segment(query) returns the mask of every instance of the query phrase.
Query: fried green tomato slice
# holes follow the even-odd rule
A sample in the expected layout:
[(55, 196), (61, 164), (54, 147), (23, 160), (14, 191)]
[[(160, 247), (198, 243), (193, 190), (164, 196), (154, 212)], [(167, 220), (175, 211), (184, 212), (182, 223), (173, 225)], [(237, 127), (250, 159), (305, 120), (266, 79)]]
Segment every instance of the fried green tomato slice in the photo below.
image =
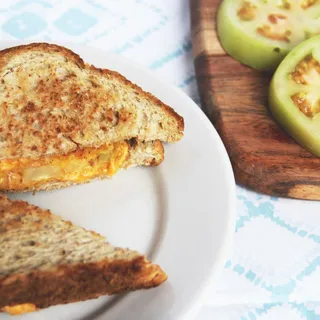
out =
[(222, 45), (226, 52), (238, 61), (255, 69), (269, 71), (274, 71), (289, 51), (301, 42), (314, 35), (320, 34), (320, 0), (224, 0), (219, 7), (217, 18), (217, 28), (219, 37)]
[(269, 104), (271, 111), (275, 118), (292, 137), (302, 146), (316, 156), (320, 157), (320, 36), (315, 36), (301, 43), (290, 52), (281, 63), (275, 73), (270, 84), (269, 95)]

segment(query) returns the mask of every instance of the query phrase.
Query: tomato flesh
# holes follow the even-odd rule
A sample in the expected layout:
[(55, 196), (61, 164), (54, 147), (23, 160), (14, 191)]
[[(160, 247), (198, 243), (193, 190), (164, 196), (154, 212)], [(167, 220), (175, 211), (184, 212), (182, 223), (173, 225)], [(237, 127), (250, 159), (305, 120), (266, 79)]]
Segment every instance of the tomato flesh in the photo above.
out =
[[(298, 84), (306, 86), (310, 85), (315, 88), (317, 83), (319, 84), (319, 90), (320, 88), (320, 63), (311, 55), (309, 55), (301, 61), (297, 66), (295, 70), (291, 74), (291, 80)], [(320, 110), (320, 105), (318, 97), (316, 92), (312, 92), (309, 96), (306, 92), (300, 92), (291, 96), (294, 103), (305, 115), (311, 118), (318, 114)]]
[(320, 157), (320, 36), (316, 36), (302, 42), (291, 51), (280, 64), (272, 79), (269, 92), (269, 103), (271, 111), (275, 118), (292, 137), (305, 148), (315, 155)]
[(217, 19), (217, 27), (220, 40), (222, 45), (226, 51), (237, 60), (256, 69), (273, 71), (292, 48), (309, 37), (320, 34), (320, 0), (224, 0), (219, 8)]

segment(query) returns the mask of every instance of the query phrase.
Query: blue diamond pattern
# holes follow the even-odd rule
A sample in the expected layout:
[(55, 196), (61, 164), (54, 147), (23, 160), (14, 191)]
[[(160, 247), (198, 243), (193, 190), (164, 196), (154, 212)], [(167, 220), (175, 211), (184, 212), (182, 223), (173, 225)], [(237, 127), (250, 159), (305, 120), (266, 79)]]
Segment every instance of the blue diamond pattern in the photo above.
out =
[(62, 15), (59, 19), (54, 22), (54, 25), (61, 31), (73, 36), (77, 36), (82, 34), (85, 32), (94, 25), (96, 24), (97, 20), (96, 18), (87, 14), (80, 10), (75, 8), (71, 8)]
[(40, 16), (33, 13), (26, 12), (19, 15), (17, 15), (6, 21), (2, 27), (3, 30), (11, 35), (16, 38), (21, 39), (29, 37), (34, 35), (42, 31), (46, 27), (46, 23)]

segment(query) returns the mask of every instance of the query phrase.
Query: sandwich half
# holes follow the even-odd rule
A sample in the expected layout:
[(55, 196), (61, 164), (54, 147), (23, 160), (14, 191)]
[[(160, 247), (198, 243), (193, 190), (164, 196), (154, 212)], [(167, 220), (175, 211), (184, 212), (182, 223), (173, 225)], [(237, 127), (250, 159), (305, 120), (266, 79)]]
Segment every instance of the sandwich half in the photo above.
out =
[[(183, 118), (170, 107), (137, 86), (118, 73), (110, 70), (100, 69), (86, 63), (75, 53), (61, 46), (43, 43), (33, 43), (28, 45), (15, 47), (0, 51), (0, 190), (21, 191), (32, 189), (38, 190), (90, 181), (92, 178), (110, 176), (99, 169), (93, 174), (87, 175), (87, 163), (82, 166), (75, 159), (92, 159), (111, 158), (114, 165), (111, 175), (123, 165), (115, 159), (121, 158), (124, 164), (130, 162), (127, 155), (133, 155), (130, 143), (133, 138), (140, 146), (140, 151), (145, 150), (147, 154), (153, 153), (155, 158), (164, 158), (158, 152), (160, 143), (179, 141), (183, 137), (184, 125)], [(29, 184), (23, 181), (29, 181), (30, 176), (43, 177)], [(77, 171), (76, 178), (72, 177), (71, 171)], [(83, 177), (78, 180), (78, 174)], [(154, 161), (154, 165), (159, 163)]]
[(0, 194), (0, 310), (12, 314), (21, 314), (56, 305), (97, 298), (102, 295), (109, 295), (141, 289), (146, 289), (158, 286), (166, 280), (167, 276), (160, 266), (153, 264), (138, 252), (115, 247), (105, 241), (103, 237), (96, 233), (88, 231), (58, 217), (47, 211), (22, 201), (12, 201)]

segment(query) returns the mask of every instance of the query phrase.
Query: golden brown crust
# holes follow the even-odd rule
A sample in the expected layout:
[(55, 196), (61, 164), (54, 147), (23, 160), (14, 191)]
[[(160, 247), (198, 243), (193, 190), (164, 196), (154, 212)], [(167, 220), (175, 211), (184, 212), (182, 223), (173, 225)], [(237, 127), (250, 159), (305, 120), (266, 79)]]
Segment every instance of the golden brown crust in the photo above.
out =
[[(60, 46), (43, 43), (32, 43), (32, 44), (9, 48), (0, 52), (0, 72), (2, 69), (3, 89), (8, 95), (1, 100), (0, 115), (3, 120), (0, 131), (0, 159), (23, 157), (35, 158), (42, 155), (67, 153), (78, 148), (93, 146), (97, 147), (105, 143), (134, 138), (147, 141), (159, 139), (165, 142), (171, 142), (178, 141), (183, 136), (184, 124), (184, 119), (170, 107), (162, 102), (151, 94), (146, 92), (115, 71), (100, 69), (86, 63), (76, 54), (70, 50)], [(36, 54), (34, 70), (30, 59), (25, 54)], [(57, 72), (61, 69), (68, 73), (61, 77)], [(37, 73), (38, 69), (48, 73), (42, 76)], [(40, 68), (42, 60), (49, 67)], [(32, 71), (40, 77), (33, 80)], [(54, 61), (46, 62), (47, 56)], [(22, 55), (26, 61), (20, 61)], [(28, 68), (21, 71), (22, 66)], [(41, 54), (47, 55), (41, 59)]]
[(111, 261), (102, 261), (98, 263), (93, 263), (73, 265), (64, 265), (51, 272), (35, 271), (25, 275), (21, 274), (9, 276), (0, 280), (0, 309), (7, 306), (11, 306), (28, 303), (35, 304), (37, 308), (46, 308), (54, 305), (93, 299), (103, 295), (117, 294), (140, 289), (146, 289), (158, 286), (168, 278), (158, 265), (153, 265), (142, 256), (129, 261), (124, 260)]
[[(21, 45), (13, 47), (8, 48), (0, 51), (0, 55), (3, 57), (7, 55), (8, 53), (11, 57), (11, 55), (18, 54), (25, 51), (25, 50), (34, 49), (36, 48), (45, 52), (49, 51), (56, 52), (60, 52), (64, 54), (70, 59), (71, 59), (82, 67), (86, 66), (84, 62), (80, 56), (69, 49), (66, 48), (62, 46), (54, 45), (56, 44), (40, 43), (30, 43), (32, 44)], [(1, 57), (0, 62), (0, 69), (3, 68), (3, 63), (4, 65), (7, 61), (2, 59)]]

